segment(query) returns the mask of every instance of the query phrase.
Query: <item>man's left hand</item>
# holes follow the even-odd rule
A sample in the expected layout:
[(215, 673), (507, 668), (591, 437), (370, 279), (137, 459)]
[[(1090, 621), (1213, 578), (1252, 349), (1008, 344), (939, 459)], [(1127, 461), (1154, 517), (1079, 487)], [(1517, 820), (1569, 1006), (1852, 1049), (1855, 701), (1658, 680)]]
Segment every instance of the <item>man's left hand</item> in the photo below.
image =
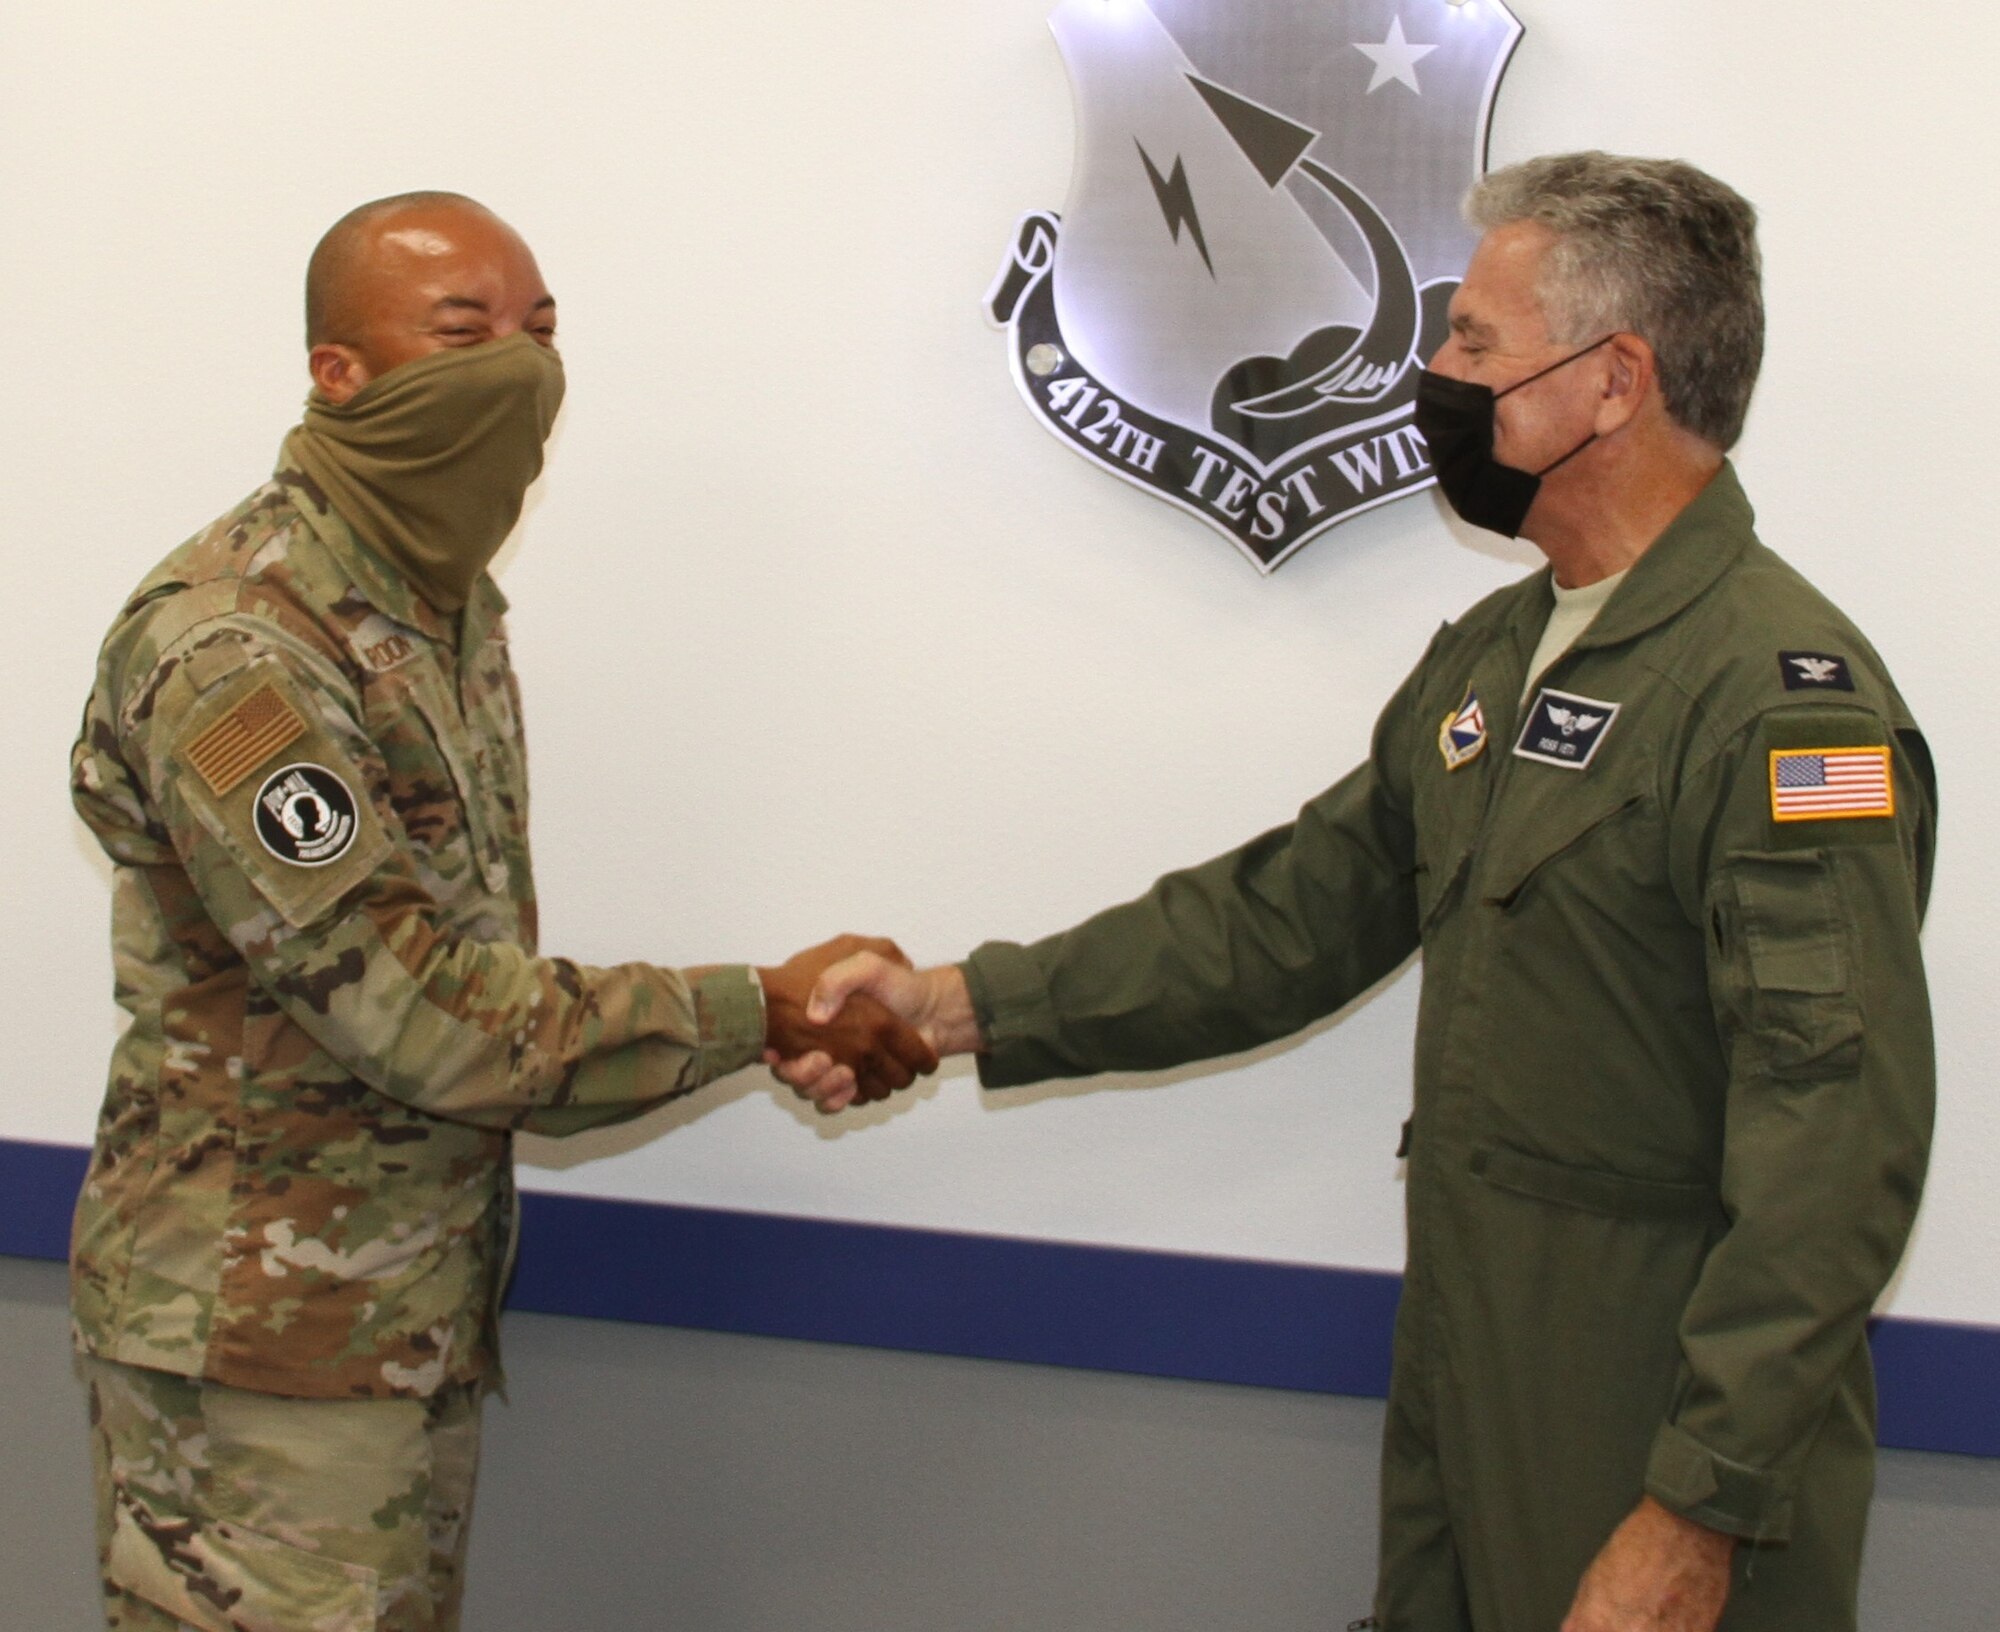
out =
[(1681, 1517), (1648, 1496), (1622, 1522), (1586, 1571), (1559, 1632), (1714, 1632), (1727, 1600), (1736, 1538)]

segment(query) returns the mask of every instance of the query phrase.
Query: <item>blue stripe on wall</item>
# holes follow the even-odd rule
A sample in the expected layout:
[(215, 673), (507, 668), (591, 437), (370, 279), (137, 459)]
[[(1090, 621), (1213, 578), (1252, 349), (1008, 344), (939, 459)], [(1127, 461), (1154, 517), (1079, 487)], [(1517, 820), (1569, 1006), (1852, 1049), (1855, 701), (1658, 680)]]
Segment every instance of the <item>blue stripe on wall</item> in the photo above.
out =
[[(534, 1311), (1321, 1392), (1379, 1396), (1387, 1389), (1390, 1334), (1401, 1278), (1388, 1274), (960, 1234), (623, 1201), (529, 1193), (511, 1307)], [(1872, 1336), (1880, 1375), (1882, 1443), (1896, 1447), (2000, 1457), (2000, 1328), (1894, 1319), (1878, 1322)], [(0, 1254), (61, 1259), (86, 1153), (72, 1148), (0, 1140)]]
[(71, 1147), (0, 1140), (0, 1253), (31, 1258), (66, 1259), (70, 1217), (87, 1168), (88, 1151)]

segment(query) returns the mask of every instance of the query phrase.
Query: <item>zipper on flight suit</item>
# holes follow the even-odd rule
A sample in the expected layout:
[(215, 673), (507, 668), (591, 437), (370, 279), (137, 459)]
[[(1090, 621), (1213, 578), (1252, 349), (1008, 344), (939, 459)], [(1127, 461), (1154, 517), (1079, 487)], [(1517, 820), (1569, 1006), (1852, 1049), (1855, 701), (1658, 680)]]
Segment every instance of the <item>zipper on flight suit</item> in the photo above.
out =
[(1533, 881), (1551, 863), (1571, 852), (1605, 825), (1640, 804), (1646, 796), (1642, 793), (1635, 793), (1593, 819), (1571, 837), (1536, 861), (1514, 885), (1499, 894), (1485, 897), (1485, 904), (1507, 912), (1513, 908)]

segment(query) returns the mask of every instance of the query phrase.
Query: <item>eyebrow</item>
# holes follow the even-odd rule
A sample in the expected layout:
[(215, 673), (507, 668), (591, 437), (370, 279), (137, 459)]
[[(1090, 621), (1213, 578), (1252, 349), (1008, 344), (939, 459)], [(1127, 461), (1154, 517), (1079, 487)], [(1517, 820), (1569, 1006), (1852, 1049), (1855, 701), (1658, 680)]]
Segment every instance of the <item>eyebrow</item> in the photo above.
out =
[(1458, 314), (1450, 317), (1449, 324), (1453, 332), (1463, 337), (1473, 337), (1477, 338), (1490, 337), (1494, 332), (1490, 325), (1468, 314)]

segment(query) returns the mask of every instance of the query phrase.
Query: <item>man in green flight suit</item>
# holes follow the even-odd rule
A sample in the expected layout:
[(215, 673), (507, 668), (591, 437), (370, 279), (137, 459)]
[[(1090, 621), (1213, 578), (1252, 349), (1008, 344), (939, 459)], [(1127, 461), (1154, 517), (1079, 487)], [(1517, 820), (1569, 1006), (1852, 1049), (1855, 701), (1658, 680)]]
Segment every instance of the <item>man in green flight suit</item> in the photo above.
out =
[(905, 1085), (936, 1056), (912, 1030), (871, 1002), (827, 1032), (803, 1017), (816, 972), (864, 943), (849, 936), (773, 968), (592, 967), (538, 955), (519, 698), (489, 563), (516, 522), (564, 390), (552, 299), (523, 240), (469, 198), (424, 192), (366, 204), (338, 222), (315, 251), (306, 286), (311, 397), (270, 482), (168, 557), (130, 598), (106, 639), (72, 767), (75, 804), (114, 864), (113, 931), (120, 1003), (127, 1011), (72, 1240), (73, 1311), (90, 1402), (107, 1619), (122, 1632), (437, 1632), (457, 1626), (482, 1395), (498, 1380), (497, 1314), (515, 1238), (512, 1131), (561, 1135), (636, 1115), (771, 1053), (839, 1055), (874, 1096)]
[[(1403, 1632), (1851, 1632), (1873, 1464), (1873, 1384), (1863, 1325), (1906, 1243), (1926, 1170), (1935, 1070), (1918, 932), (1929, 884), (1936, 803), (1929, 752), (1875, 652), (1846, 618), (1760, 542), (1727, 451), (1739, 436), (1761, 356), (1763, 323), (1754, 211), (1693, 167), (1590, 153), (1547, 158), (1493, 174), (1467, 202), (1484, 236), (1450, 307), (1450, 335), (1420, 383), (1417, 415), (1445, 496), (1469, 521), (1537, 543), (1550, 565), (1446, 625), (1379, 718), (1368, 760), (1282, 827), (1037, 945), (985, 944), (962, 964), (915, 973), (866, 954), (828, 971), (814, 1013), (865, 992), (900, 1010), (944, 1052), (975, 1050), (986, 1086), (1215, 1057), (1290, 1033), (1339, 1008), (1421, 948), (1424, 962), (1408, 1150), (1407, 1263), (1385, 1437), (1376, 1625)], [(855, 1092), (849, 1072), (811, 1057), (780, 1073), (829, 1111)]]

